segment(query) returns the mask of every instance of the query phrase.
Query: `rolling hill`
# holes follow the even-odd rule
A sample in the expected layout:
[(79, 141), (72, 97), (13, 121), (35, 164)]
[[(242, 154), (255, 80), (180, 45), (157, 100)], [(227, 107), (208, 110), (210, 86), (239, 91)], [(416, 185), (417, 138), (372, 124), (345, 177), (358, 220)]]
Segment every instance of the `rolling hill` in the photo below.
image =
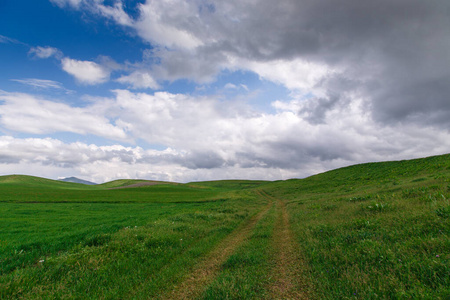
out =
[(450, 299), (450, 154), (438, 156), (411, 160), (361, 164), (333, 170), (306, 178), (272, 182), (264, 181), (232, 180), (199, 182), (183, 184), (142, 180), (118, 180), (98, 185), (88, 185), (58, 181), (29, 176), (16, 175), (0, 176), (0, 299), (30, 298), (63, 298), (264, 299)]
[(96, 185), (96, 183), (84, 180), (74, 177), (69, 177), (65, 178), (59, 179), (59, 181), (67, 182), (78, 183), (88, 185)]

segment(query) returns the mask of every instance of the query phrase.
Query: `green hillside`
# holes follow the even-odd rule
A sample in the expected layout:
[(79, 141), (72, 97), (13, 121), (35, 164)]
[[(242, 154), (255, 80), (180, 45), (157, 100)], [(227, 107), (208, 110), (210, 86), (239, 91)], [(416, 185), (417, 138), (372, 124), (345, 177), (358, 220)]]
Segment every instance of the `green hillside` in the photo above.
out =
[(146, 180), (132, 179), (120, 179), (100, 184), (99, 186), (103, 188), (120, 188), (125, 187), (138, 185), (143, 184), (141, 185), (149, 184), (147, 185), (156, 184), (166, 184), (169, 182), (155, 181)]
[(371, 163), (346, 167), (305, 178), (274, 182), (239, 180), (196, 182), (185, 184), (136, 180), (119, 180), (94, 186), (63, 182), (28, 176), (13, 175), (0, 177), (0, 299), (81, 298), (168, 299), (450, 299), (450, 154), (427, 158), (393, 162)]
[(189, 186), (201, 188), (201, 187), (206, 188), (213, 188), (229, 190), (238, 190), (254, 188), (264, 184), (271, 183), (267, 181), (244, 180), (221, 180), (219, 181), (209, 181), (197, 182), (193, 182), (186, 184)]
[(67, 182), (60, 181), (37, 177), (24, 175), (8, 175), (4, 176), (0, 176), (0, 187), (4, 188), (17, 186), (20, 187), (48, 188), (61, 189), (89, 189), (93, 187), (91, 187), (77, 183)]
[(275, 183), (265, 190), (274, 196), (285, 199), (290, 215), (291, 225), (303, 254), (309, 266), (309, 277), (316, 287), (316, 295), (322, 299), (352, 298), (373, 299), (377, 298), (396, 299), (450, 299), (450, 154), (428, 158), (403, 161), (362, 164), (331, 171), (301, 180), (291, 180)]

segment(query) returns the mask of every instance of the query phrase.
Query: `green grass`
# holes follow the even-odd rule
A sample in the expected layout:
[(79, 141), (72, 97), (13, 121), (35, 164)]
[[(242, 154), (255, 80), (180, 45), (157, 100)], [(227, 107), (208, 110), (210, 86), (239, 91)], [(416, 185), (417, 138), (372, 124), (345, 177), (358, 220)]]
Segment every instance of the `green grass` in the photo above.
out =
[(0, 254), (2, 258), (0, 272), (4, 274), (18, 268), (36, 263), (41, 257), (56, 254), (60, 251), (65, 251), (81, 244), (87, 246), (101, 244), (97, 239), (103, 239), (113, 233), (126, 228), (133, 228), (137, 226), (142, 226), (168, 216), (198, 209), (196, 205), (190, 204), (173, 206), (175, 205), (149, 203), (129, 205), (110, 203), (56, 203), (52, 204), (44, 203), (27, 203), (23, 204), (9, 203), (0, 203), (0, 210), (3, 225), (1, 235), (2, 245)]
[(213, 201), (218, 199), (219, 195), (223, 192), (216, 189), (208, 189), (191, 187), (186, 185), (171, 185), (165, 184), (126, 189), (105, 189), (98, 186), (88, 186), (74, 183), (69, 185), (69, 188), (62, 188), (58, 181), (56, 185), (33, 185), (12, 183), (0, 183), (0, 202), (25, 203), (118, 203), (132, 202), (137, 203), (157, 202), (159, 203), (176, 202)]
[[(260, 196), (260, 190), (285, 202), (296, 244), (304, 260), (301, 266), (309, 297), (319, 299), (450, 299), (450, 154), (416, 160), (365, 164), (347, 167), (306, 178), (274, 182), (235, 180), (153, 185), (133, 188), (110, 189), (114, 187), (125, 187), (146, 181), (124, 180), (92, 186), (17, 175), (0, 177), (0, 299), (82, 298), (160, 298), (181, 283), (219, 242), (264, 208), (268, 200)], [(204, 288), (203, 299), (259, 299), (267, 297), (277, 251), (273, 242), (274, 224), (279, 224), (280, 212), (276, 205), (257, 224), (249, 236), (221, 266), (219, 272)]]
[[(130, 287), (133, 287), (133, 295), (138, 298), (156, 296), (166, 287), (180, 279), (203, 255), (234, 229), (251, 216), (265, 203), (248, 193), (241, 193), (239, 197), (232, 193), (221, 192), (220, 199), (212, 189), (197, 189), (190, 187), (162, 185), (142, 188), (101, 191), (97, 190), (67, 190), (67, 194), (58, 194), (58, 189), (47, 189), (46, 195), (31, 203), (9, 201), (0, 203), (3, 228), (0, 233), (0, 275), (0, 298), (29, 298), (90, 297), (122, 298), (130, 296)], [(91, 200), (90, 195), (99, 193), (109, 198), (108, 202), (100, 202), (95, 195)], [(133, 199), (128, 202), (124, 198)]]
[(259, 221), (249, 239), (231, 255), (221, 267), (221, 271), (219, 275), (207, 288), (201, 297), (203, 299), (251, 299), (264, 297), (267, 293), (266, 286), (269, 280), (271, 264), (272, 254), (271, 242), (275, 220), (275, 205), (273, 205), (269, 212)]
[(175, 183), (166, 182), (160, 181), (141, 180), (129, 179), (119, 179), (121, 180), (116, 180), (97, 185), (97, 187), (106, 188), (112, 188), (127, 187), (133, 185), (141, 184), (145, 183), (164, 184), (177, 184)]
[(241, 180), (223, 180), (219, 181), (215, 181), (195, 182), (189, 183), (188, 186), (196, 187), (201, 188), (212, 188), (228, 190), (238, 190), (256, 188), (265, 184), (270, 183), (267, 181), (261, 181)]
[(272, 186), (270, 193), (286, 199), (293, 228), (300, 246), (310, 268), (310, 279), (315, 285), (317, 298), (322, 299), (347, 299), (351, 298), (366, 299), (450, 299), (450, 221), (449, 217), (450, 197), (450, 156), (446, 155), (417, 160), (359, 165), (328, 172), (302, 180), (293, 180), (277, 183)]
[(62, 189), (67, 190), (71, 189), (82, 190), (91, 190), (96, 188), (96, 186), (92, 186), (76, 183), (66, 182), (37, 177), (30, 176), (24, 175), (9, 175), (5, 176), (0, 176), (0, 187), (4, 190), (10, 188), (40, 188), (44, 189), (48, 188), (53, 189)]

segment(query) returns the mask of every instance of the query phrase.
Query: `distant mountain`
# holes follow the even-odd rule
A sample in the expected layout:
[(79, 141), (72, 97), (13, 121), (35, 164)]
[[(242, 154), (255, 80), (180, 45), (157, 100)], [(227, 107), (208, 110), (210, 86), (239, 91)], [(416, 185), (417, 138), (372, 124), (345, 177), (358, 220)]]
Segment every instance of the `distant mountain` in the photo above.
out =
[(74, 177), (66, 177), (68, 178), (59, 179), (59, 181), (70, 182), (74, 183), (78, 183), (88, 185), (95, 185), (97, 184), (89, 181), (84, 180)]

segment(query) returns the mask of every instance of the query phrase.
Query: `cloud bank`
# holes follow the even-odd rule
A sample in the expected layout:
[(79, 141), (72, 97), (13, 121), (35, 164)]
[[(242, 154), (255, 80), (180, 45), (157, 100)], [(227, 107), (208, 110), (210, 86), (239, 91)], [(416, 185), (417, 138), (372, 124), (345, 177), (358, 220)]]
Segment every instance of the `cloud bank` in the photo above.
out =
[[(138, 16), (133, 18), (123, 10), (128, 3), (117, 1), (110, 7), (103, 1), (82, 0), (78, 1), (53, 0), (59, 5), (66, 5), (100, 15), (133, 30), (153, 47), (152, 54), (162, 62), (148, 70), (148, 77), (160, 80), (174, 80), (186, 78), (200, 82), (210, 82), (223, 70), (234, 70), (243, 69), (257, 73), (262, 78), (283, 85), (299, 97), (312, 93), (322, 105), (318, 110), (327, 111), (330, 102), (345, 102), (350, 100), (345, 95), (349, 93), (359, 93), (364, 97), (372, 117), (379, 122), (388, 123), (418, 121), (439, 126), (449, 126), (443, 117), (450, 112), (449, 90), (450, 72), (447, 66), (450, 59), (450, 19), (448, 15), (450, 3), (444, 0), (434, 0), (428, 1), (414, 0), (363, 2), (356, 0), (297, 1), (293, 0), (283, 0), (275, 5), (270, 0), (244, 1), (208, 1), (200, 0), (188, 1), (176, 0), (148, 1), (137, 5)], [(127, 77), (122, 77), (122, 81), (127, 82), (139, 75), (135, 73)], [(154, 87), (154, 82), (135, 84), (135, 86)]]
[[(65, 102), (31, 94), (0, 92), (0, 123), (3, 129), (1, 156), (6, 164), (45, 166), (55, 173), (71, 168), (95, 181), (124, 177), (145, 177), (155, 179), (186, 181), (199, 179), (242, 178), (275, 179), (306, 176), (328, 169), (361, 162), (411, 158), (449, 152), (450, 146), (450, 17), (450, 2), (446, 0), (381, 0), (372, 2), (356, 0), (283, 0), (276, 3), (268, 0), (192, 1), (175, 0), (143, 1), (134, 4), (129, 1), (75, 0), (51, 0), (57, 7), (78, 11), (83, 16), (89, 15), (119, 27), (130, 36), (139, 38), (145, 44), (141, 61), (117, 63), (103, 55), (96, 62), (64, 56), (55, 47), (31, 47), (30, 55), (39, 58), (55, 57), (60, 60), (62, 69), (83, 85), (92, 86), (109, 83), (122, 83), (129, 88), (112, 90), (113, 96), (76, 106)], [(179, 94), (165, 90), (168, 82), (187, 81), (197, 86), (218, 84), (229, 92), (250, 88), (239, 82), (219, 83), (221, 75), (252, 73), (262, 84), (269, 82), (287, 90), (288, 97), (276, 99), (266, 97), (271, 109), (259, 109), (249, 101), (216, 94)], [(47, 135), (68, 132), (81, 136), (94, 135), (106, 144), (68, 143)], [(37, 135), (29, 139), (18, 137), (23, 133)], [(150, 145), (158, 150), (149, 150), (136, 145)], [(0, 43), (11, 41), (0, 35)], [(147, 89), (146, 93), (137, 93), (136, 89)], [(26, 142), (33, 146), (27, 149), (23, 146)]]
[[(150, 144), (164, 145), (165, 150), (146, 150), (136, 146), (128, 147), (117, 144), (110, 146), (99, 146), (80, 143), (67, 144), (56, 139), (43, 138), (23, 139), (4, 136), (0, 155), (3, 163), (22, 162), (62, 168), (72, 167), (85, 177), (89, 174), (91, 180), (100, 181), (116, 178), (108, 174), (111, 168), (127, 178), (136, 176), (136, 170), (158, 170), (151, 178), (187, 181), (203, 178), (216, 179), (223, 177), (272, 179), (277, 178), (301, 177), (329, 169), (360, 162), (407, 158), (443, 153), (450, 147), (450, 133), (431, 126), (404, 124), (383, 126), (371, 119), (370, 114), (365, 112), (364, 101), (355, 99), (351, 105), (334, 105), (322, 118), (320, 124), (309, 121), (311, 108), (316, 99), (288, 103), (280, 102), (272, 103), (277, 111), (270, 114), (256, 111), (239, 102), (231, 103), (208, 97), (201, 98), (163, 92), (152, 94), (135, 93), (125, 90), (115, 90), (116, 97), (79, 108), (23, 94), (0, 94), (0, 100), (6, 103), (0, 107), (1, 126), (17, 132), (40, 134), (68, 131), (80, 134), (89, 133), (118, 142), (143, 140)], [(50, 122), (42, 122), (43, 117)]]

